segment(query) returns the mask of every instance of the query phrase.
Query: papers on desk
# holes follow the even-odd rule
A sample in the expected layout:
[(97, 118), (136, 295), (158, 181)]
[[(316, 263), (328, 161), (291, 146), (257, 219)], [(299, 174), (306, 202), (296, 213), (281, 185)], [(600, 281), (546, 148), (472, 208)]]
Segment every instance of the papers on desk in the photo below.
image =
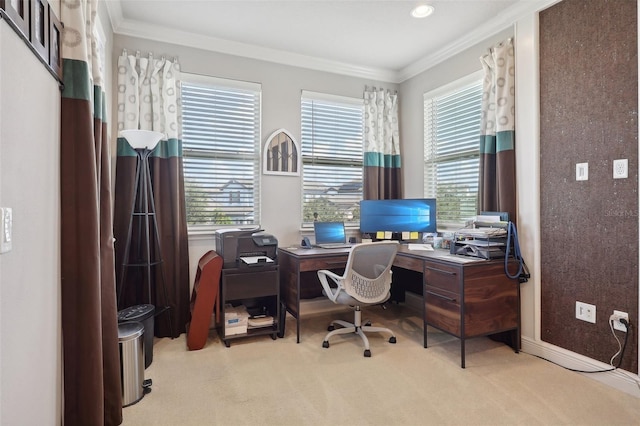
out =
[(245, 257), (240, 257), (241, 260), (244, 264), (251, 265), (266, 264), (275, 262), (270, 258), (266, 256), (247, 256)]
[(408, 244), (408, 249), (411, 250), (418, 250), (429, 251), (433, 251), (434, 249), (431, 244), (419, 244), (412, 243)]

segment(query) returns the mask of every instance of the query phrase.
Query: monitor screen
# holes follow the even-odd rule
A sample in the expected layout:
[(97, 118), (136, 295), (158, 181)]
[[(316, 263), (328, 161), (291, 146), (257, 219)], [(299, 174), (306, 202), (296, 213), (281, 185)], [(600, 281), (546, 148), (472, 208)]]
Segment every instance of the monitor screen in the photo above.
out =
[(364, 200), (360, 202), (360, 231), (363, 233), (374, 233), (379, 231), (402, 232), (409, 232), (413, 231), (434, 233), (437, 232), (436, 221), (436, 199), (405, 199), (383, 200)]
[(339, 243), (346, 243), (346, 236), (344, 224), (343, 222), (314, 222), (314, 231), (316, 244)]

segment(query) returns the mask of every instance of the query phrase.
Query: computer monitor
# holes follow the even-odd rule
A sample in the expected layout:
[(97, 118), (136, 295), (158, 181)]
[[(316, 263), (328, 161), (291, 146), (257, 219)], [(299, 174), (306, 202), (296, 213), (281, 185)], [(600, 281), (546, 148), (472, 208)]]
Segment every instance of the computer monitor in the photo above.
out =
[(346, 236), (345, 227), (343, 222), (314, 222), (314, 234), (316, 244), (341, 244), (346, 243)]
[(360, 231), (363, 233), (375, 233), (380, 231), (399, 232), (412, 232), (433, 233), (437, 233), (436, 218), (436, 199), (432, 198), (427, 198), (423, 199), (405, 199), (383, 200), (362, 200), (360, 203)]

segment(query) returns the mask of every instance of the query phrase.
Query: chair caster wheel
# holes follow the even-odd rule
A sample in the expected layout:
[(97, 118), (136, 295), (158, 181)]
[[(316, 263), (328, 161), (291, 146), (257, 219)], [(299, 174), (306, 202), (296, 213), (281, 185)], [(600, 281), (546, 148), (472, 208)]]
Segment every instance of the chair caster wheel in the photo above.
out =
[(366, 321), (364, 325), (366, 326), (370, 326), (372, 325), (371, 321)]
[(368, 349), (364, 351), (364, 357), (371, 357), (371, 351)]
[(395, 344), (396, 342), (396, 338), (397, 337), (393, 336), (389, 338), (389, 343)]
[(327, 332), (328, 330), (329, 332), (335, 330), (335, 326), (332, 324), (333, 325), (329, 325), (327, 328)]
[(323, 341), (323, 345), (322, 343), (323, 348), (329, 348), (329, 342), (327, 341)]

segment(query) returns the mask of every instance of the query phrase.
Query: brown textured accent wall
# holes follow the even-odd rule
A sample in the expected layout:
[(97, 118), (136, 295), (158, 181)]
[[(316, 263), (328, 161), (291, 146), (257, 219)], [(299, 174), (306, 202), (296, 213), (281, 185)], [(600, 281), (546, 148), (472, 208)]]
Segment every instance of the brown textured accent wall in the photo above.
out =
[[(541, 243), (541, 336), (544, 341), (607, 363), (618, 348), (609, 326), (609, 318), (614, 309), (628, 312), (632, 323), (638, 326), (638, 122), (637, 4), (635, 0), (564, 0), (540, 13), (540, 57)], [(638, 348), (637, 333), (635, 328), (629, 337), (621, 368), (637, 373)], [(575, 301), (580, 301), (596, 305), (596, 325), (575, 319)], [(629, 164), (629, 179), (613, 179), (612, 161), (627, 157)], [(588, 162), (588, 181), (576, 181), (576, 163)]]

